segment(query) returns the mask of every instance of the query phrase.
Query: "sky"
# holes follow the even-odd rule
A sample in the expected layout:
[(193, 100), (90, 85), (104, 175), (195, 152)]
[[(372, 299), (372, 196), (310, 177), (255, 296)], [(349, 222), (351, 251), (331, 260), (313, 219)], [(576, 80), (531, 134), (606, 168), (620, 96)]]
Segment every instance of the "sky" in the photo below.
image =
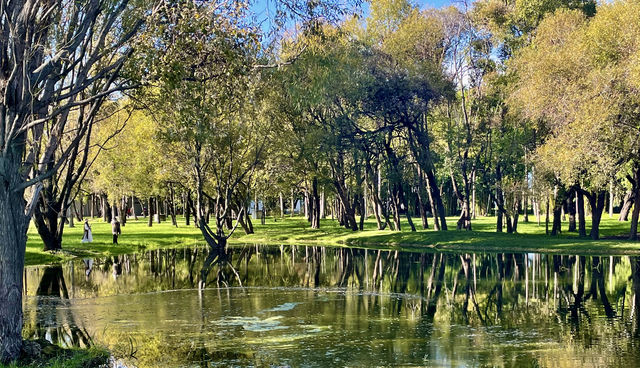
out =
[[(276, 6), (275, 5), (276, 0), (254, 0), (251, 5), (251, 10), (257, 18), (257, 19), (262, 25), (263, 30), (268, 33), (268, 29), (274, 26), (271, 22), (275, 13)], [(418, 5), (420, 9), (435, 8), (440, 8), (464, 1), (462, 0), (408, 0), (412, 3)], [(363, 16), (366, 17), (368, 13), (368, 0), (362, 0), (362, 5), (361, 5)]]

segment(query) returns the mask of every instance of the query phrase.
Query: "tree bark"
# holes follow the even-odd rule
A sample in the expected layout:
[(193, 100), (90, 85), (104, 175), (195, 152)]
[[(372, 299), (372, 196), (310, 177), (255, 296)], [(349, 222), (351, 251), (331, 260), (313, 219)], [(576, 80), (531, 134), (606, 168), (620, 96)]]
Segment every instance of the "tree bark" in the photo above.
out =
[(311, 228), (316, 229), (320, 229), (320, 200), (318, 192), (318, 180), (315, 175), (312, 180), (312, 185), (311, 198), (309, 199), (310, 209)]
[[(629, 235), (630, 240), (637, 240), (638, 238), (637, 232), (638, 228), (638, 224), (640, 213), (640, 206), (636, 204), (633, 206), (633, 210), (630, 228), (630, 237)], [(634, 198), (640, 198), (640, 167), (636, 167), (634, 171), (634, 182), (633, 184)]]
[(635, 201), (634, 191), (630, 189), (625, 195), (619, 217), (618, 221), (627, 221), (629, 212)]
[(148, 227), (152, 227), (153, 225), (154, 206), (153, 202), (153, 198), (150, 196), (149, 195), (148, 202), (148, 224), (147, 222)]
[(588, 193), (589, 192), (583, 191), (583, 192), (587, 197), (589, 201), (591, 209), (592, 215), (592, 225), (589, 236), (594, 240), (598, 240), (600, 237), (599, 227), (602, 214), (605, 206), (606, 196), (606, 191), (602, 190), (601, 191)]
[(584, 197), (582, 191), (578, 189), (576, 192), (577, 198), (578, 225), (579, 237), (586, 237), (586, 224), (584, 204)]
[(175, 200), (175, 192), (173, 186), (173, 184), (169, 184), (169, 206), (171, 213), (172, 225), (176, 227), (178, 227), (176, 214), (177, 210)]
[(279, 192), (279, 197), (280, 213), (280, 217), (283, 218), (284, 218), (285, 214), (284, 213), (284, 201), (282, 192)]
[(571, 232), (575, 232), (577, 231), (576, 220), (576, 205), (575, 200), (576, 198), (572, 190), (567, 197), (566, 202), (567, 211), (569, 215), (569, 220), (568, 231)]
[(0, 235), (2, 239), (0, 245), (0, 363), (7, 363), (11, 360), (18, 358), (22, 347), (22, 327), (23, 323), (22, 302), (23, 283), (22, 275), (26, 245), (26, 235), (28, 227), (29, 219), (25, 214), (26, 203), (24, 199), (24, 190), (14, 192), (11, 188), (16, 185), (21, 177), (18, 166), (19, 158), (11, 157), (14, 152), (10, 148), (9, 157), (0, 159), (0, 164), (3, 169), (3, 178), (0, 187)]
[(504, 195), (502, 189), (502, 178), (501, 169), (500, 165), (496, 165), (496, 205), (497, 209), (496, 214), (497, 219), (496, 230), (499, 233), (503, 231), (503, 227), (504, 205)]
[(185, 225), (188, 226), (190, 225), (190, 219), (192, 211), (191, 210), (191, 196), (190, 191), (188, 191), (184, 193), (184, 198), (183, 202), (185, 221)]
[(566, 191), (562, 185), (558, 185), (554, 206), (553, 213), (553, 223), (551, 233), (552, 236), (559, 235), (562, 231), (561, 227), (562, 215), (562, 207), (566, 198)]

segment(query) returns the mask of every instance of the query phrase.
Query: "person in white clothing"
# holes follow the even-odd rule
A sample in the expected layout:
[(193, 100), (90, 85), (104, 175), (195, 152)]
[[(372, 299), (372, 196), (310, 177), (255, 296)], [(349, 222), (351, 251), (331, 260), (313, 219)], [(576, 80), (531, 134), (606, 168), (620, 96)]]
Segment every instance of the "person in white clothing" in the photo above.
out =
[(84, 232), (82, 240), (83, 243), (89, 242), (90, 243), (93, 241), (91, 227), (88, 222), (88, 219), (85, 219), (84, 226)]

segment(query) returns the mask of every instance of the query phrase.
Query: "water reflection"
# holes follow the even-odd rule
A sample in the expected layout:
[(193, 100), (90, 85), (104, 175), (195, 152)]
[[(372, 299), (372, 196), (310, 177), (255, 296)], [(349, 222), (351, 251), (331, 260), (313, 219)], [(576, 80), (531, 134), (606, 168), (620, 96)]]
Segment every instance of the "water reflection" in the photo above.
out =
[[(531, 254), (414, 253), (364, 249), (288, 246), (244, 246), (213, 254), (204, 249), (157, 250), (145, 253), (71, 262), (63, 266), (28, 268), (25, 277), (25, 307), (25, 335), (43, 337), (66, 346), (88, 346), (95, 339), (139, 366), (182, 366), (186, 364), (291, 365), (428, 365), (557, 366), (559, 362), (567, 366), (634, 365), (639, 359), (640, 257), (603, 257)], [(205, 261), (212, 264), (203, 293), (196, 290), (203, 277), (200, 271)]]

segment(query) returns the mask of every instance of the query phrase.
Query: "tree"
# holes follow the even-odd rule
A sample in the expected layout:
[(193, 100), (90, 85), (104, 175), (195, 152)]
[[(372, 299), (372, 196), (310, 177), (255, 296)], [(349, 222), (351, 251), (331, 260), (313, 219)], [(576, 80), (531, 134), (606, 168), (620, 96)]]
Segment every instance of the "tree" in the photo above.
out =
[[(22, 321), (22, 276), (27, 230), (30, 219), (42, 191), (42, 181), (49, 178), (61, 168), (83, 140), (85, 134), (71, 134), (69, 143), (63, 144), (73, 123), (72, 113), (92, 120), (105, 99), (114, 92), (128, 88), (126, 81), (117, 79), (131, 51), (128, 43), (137, 33), (148, 7), (143, 3), (133, 6), (127, 1), (111, 1), (86, 1), (69, 3), (12, 1), (3, 3), (0, 27), (4, 40), (0, 48), (0, 82), (2, 98), (0, 104), (0, 164), (3, 184), (0, 188), (0, 233), (4, 239), (0, 247), (0, 302), (3, 306), (0, 316), (0, 362), (6, 362), (18, 357), (22, 343), (21, 337)], [(87, 129), (78, 124), (75, 129)]]
[[(555, 178), (562, 184), (575, 187), (579, 194), (587, 197), (592, 210), (591, 238), (599, 239), (599, 225), (606, 198), (606, 188), (623, 163), (637, 161), (638, 122), (635, 111), (637, 104), (637, 87), (622, 75), (630, 73), (634, 66), (620, 61), (629, 59), (637, 51), (637, 46), (632, 40), (635, 31), (622, 26), (610, 27), (616, 17), (626, 16), (631, 25), (638, 17), (637, 5), (626, 2), (620, 2), (602, 7), (593, 18), (586, 18), (581, 11), (560, 11), (542, 22), (533, 41), (513, 62), (520, 79), (513, 95), (514, 104), (527, 119), (543, 121), (551, 133), (538, 151), (539, 162), (555, 173)], [(636, 230), (631, 229), (631, 238)]]

